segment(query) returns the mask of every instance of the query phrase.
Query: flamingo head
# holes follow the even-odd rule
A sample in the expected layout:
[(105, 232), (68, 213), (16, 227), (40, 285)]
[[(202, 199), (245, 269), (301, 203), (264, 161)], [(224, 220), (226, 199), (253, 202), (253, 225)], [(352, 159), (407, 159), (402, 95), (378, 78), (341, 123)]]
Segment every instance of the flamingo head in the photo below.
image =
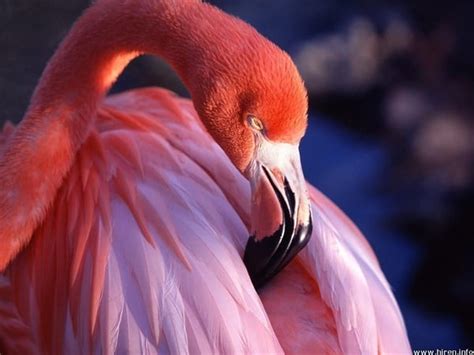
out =
[[(226, 41), (215, 39), (207, 48), (208, 60), (213, 65), (193, 67), (200, 79), (192, 81), (191, 92), (196, 109), (211, 135), (223, 149), (239, 171), (249, 179), (251, 186), (251, 208), (250, 235), (244, 255), (244, 261), (255, 286), (260, 287), (278, 273), (308, 242), (312, 228), (308, 195), (300, 161), (299, 143), (305, 132), (307, 124), (307, 93), (302, 80), (291, 58), (278, 47), (258, 34), (253, 28), (239, 21), (237, 34), (230, 32), (225, 35)], [(208, 72), (199, 72), (203, 68), (210, 68)]]

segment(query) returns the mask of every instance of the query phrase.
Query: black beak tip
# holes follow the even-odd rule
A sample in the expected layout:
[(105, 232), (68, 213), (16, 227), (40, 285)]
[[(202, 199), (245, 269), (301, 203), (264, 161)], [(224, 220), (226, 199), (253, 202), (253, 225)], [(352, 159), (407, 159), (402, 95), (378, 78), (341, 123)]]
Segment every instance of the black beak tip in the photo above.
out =
[(312, 232), (312, 221), (310, 216), (308, 225), (299, 225), (293, 229), (293, 221), (286, 221), (273, 235), (263, 238), (258, 242), (254, 237), (250, 237), (247, 243), (243, 260), (255, 288), (257, 289), (263, 286), (277, 274), (306, 246), (310, 239)]
[(310, 216), (307, 224), (301, 224), (295, 225), (297, 220), (297, 209), (295, 195), (291, 188), (287, 179), (285, 177), (284, 186), (284, 191), (281, 192), (272, 178), (271, 172), (264, 166), (262, 166), (263, 170), (271, 185), (282, 209), (283, 221), (278, 230), (270, 236), (261, 239), (257, 241), (254, 237), (250, 237), (247, 243), (243, 260), (245, 264), (255, 288), (257, 289), (263, 286), (287, 265), (308, 242), (311, 236), (312, 230), (312, 220)]

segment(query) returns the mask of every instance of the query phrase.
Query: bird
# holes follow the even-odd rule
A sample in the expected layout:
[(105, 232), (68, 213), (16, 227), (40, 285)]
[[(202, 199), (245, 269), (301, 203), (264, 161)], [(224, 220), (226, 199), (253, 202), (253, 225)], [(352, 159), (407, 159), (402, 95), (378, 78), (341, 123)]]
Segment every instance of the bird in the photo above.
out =
[[(411, 353), (403, 318), (377, 258), (361, 232), (339, 208), (303, 178), (298, 146), (307, 126), (308, 99), (304, 84), (290, 56), (248, 24), (201, 0), (97, 0), (81, 15), (46, 66), (20, 125), (6, 124), (0, 138), (0, 353), (146, 353), (201, 354), (221, 353), (396, 354)], [(108, 96), (107, 92), (130, 61), (144, 53), (160, 56), (177, 72), (192, 97), (188, 100), (162, 88), (142, 88)]]

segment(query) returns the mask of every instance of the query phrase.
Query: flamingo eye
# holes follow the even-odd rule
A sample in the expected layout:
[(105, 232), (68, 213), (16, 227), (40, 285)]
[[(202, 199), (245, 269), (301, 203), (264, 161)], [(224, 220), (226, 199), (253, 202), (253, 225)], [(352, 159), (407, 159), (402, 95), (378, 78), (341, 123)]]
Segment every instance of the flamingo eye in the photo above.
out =
[(248, 118), (248, 123), (252, 129), (256, 130), (257, 131), (262, 131), (264, 130), (264, 126), (262, 122), (257, 118), (255, 116), (249, 115)]

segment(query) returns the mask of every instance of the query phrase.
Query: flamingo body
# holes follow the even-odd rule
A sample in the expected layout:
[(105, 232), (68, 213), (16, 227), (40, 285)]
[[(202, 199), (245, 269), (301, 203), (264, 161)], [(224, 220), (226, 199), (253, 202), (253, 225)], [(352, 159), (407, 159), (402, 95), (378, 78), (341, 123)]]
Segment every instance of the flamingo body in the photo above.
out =
[[(249, 219), (246, 209), (250, 195), (248, 184), (205, 130), (189, 102), (161, 89), (142, 89), (110, 97), (100, 109), (95, 126), (78, 153), (75, 161), (56, 198), (51, 210), (29, 245), (0, 277), (0, 337), (2, 346), (7, 352), (40, 353), (118, 352), (141, 353), (169, 352), (174, 353), (247, 353), (251, 352), (340, 353), (343, 348), (361, 351), (366, 346), (384, 347), (394, 330), (403, 335), (403, 322), (374, 256), (360, 233), (334, 206), (315, 189), (310, 190), (316, 229), (306, 251), (258, 295), (250, 282), (241, 258)], [(379, 322), (365, 330), (366, 324), (351, 323), (371, 316), (395, 322), (391, 325)], [(363, 344), (352, 344), (352, 332), (367, 331)], [(347, 258), (354, 258), (355, 265), (344, 267)], [(368, 299), (357, 299), (359, 293)]]
[[(303, 179), (298, 145), (307, 125), (307, 100), (305, 87), (290, 57), (248, 25), (199, 0), (98, 0), (78, 21), (50, 61), (36, 89), (24, 118), (17, 128), (7, 124), (0, 138), (0, 353), (146, 353), (343, 353), (348, 354), (411, 353), (399, 307), (372, 251), (360, 232), (338, 208)], [(145, 51), (165, 57), (177, 71), (192, 94), (192, 102), (161, 89), (142, 89), (104, 98), (111, 85), (129, 61)]]

